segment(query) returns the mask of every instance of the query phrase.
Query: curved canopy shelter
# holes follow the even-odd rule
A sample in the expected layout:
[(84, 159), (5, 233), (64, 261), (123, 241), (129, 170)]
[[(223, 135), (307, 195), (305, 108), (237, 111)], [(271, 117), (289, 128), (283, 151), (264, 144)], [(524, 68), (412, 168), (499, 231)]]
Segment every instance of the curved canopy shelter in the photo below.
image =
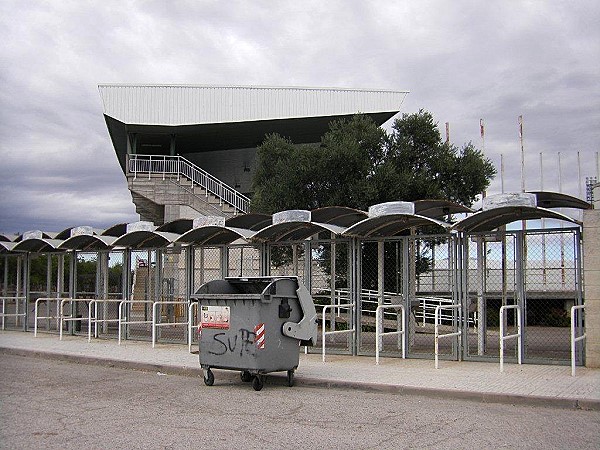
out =
[(104, 230), (95, 228), (88, 226), (76, 226), (74, 227), (70, 227), (56, 234), (55, 239), (65, 240), (75, 235), (82, 234), (89, 234), (98, 235), (102, 234)]
[(32, 231), (28, 231), (19, 235), (15, 238), (13, 242), (19, 242), (25, 239), (28, 239), (33, 237), (43, 239), (55, 239), (58, 233), (52, 232), (48, 232), (37, 230)]
[(65, 230), (58, 234), (58, 237), (65, 240), (58, 246), (58, 250), (69, 250), (92, 251), (96, 251), (109, 249), (116, 238), (109, 236), (101, 236), (102, 231), (88, 226), (80, 226), (78, 227), (72, 227)]
[(538, 207), (537, 202), (536, 195), (532, 193), (510, 193), (508, 194), (498, 194), (484, 199), (482, 210), (454, 224), (453, 230), (472, 232), (478, 232), (491, 231), (508, 224), (516, 221), (529, 220), (535, 220), (545, 218), (555, 219), (570, 222), (576, 224), (580, 224), (575, 220), (565, 215), (549, 209)]
[(221, 245), (229, 244), (239, 239), (248, 240), (255, 232), (250, 230), (239, 228), (225, 226), (226, 222), (224, 218), (219, 216), (212, 217), (206, 217), (194, 219), (193, 223), (193, 228), (176, 239), (176, 242), (184, 244), (193, 244), (202, 246)]
[(589, 203), (576, 197), (561, 193), (541, 191), (530, 191), (529, 193), (536, 195), (536, 203), (538, 207), (547, 208), (563, 208), (586, 209), (591, 209), (592, 205)]
[(448, 215), (464, 213), (473, 213), (472, 209), (458, 203), (446, 200), (434, 200), (426, 199), (424, 200), (418, 200), (414, 202), (415, 214), (423, 216), (441, 220)]
[(127, 247), (132, 249), (155, 248), (167, 246), (176, 240), (180, 235), (173, 233), (158, 231), (156, 231), (156, 227), (150, 222), (137, 222), (127, 225), (127, 232), (116, 239), (113, 243), (113, 247)]
[(267, 214), (251, 213), (243, 214), (232, 217), (225, 220), (225, 226), (234, 228), (243, 229), (254, 231), (258, 231), (272, 224), (272, 216)]
[(0, 242), (0, 253), (6, 253), (11, 252), (16, 244), (15, 242), (1, 241)]
[(13, 242), (18, 238), (18, 234), (14, 234), (0, 233), (0, 242)]
[(22, 235), (13, 247), (13, 251), (23, 252), (38, 253), (54, 252), (58, 250), (58, 246), (64, 241), (51, 238), (46, 238), (49, 234), (37, 230), (27, 232)]
[(73, 234), (59, 245), (57, 249), (68, 250), (93, 251), (97, 251), (110, 249), (117, 238), (112, 236), (101, 236), (97, 234), (84, 232), (82, 233), (77, 233)]
[(159, 226), (155, 231), (174, 233), (179, 234), (183, 234), (190, 230), (194, 227), (194, 219), (186, 218), (180, 218), (164, 224)]
[(371, 206), (369, 209), (368, 218), (357, 223), (345, 231), (343, 235), (357, 237), (379, 237), (394, 236), (410, 228), (433, 225), (444, 231), (450, 226), (446, 223), (427, 217), (415, 214), (415, 205), (411, 202), (389, 202)]
[(330, 224), (311, 222), (311, 212), (307, 210), (289, 210), (276, 213), (273, 216), (273, 225), (264, 228), (252, 236), (251, 240), (263, 242), (301, 241), (307, 239), (320, 232), (325, 231), (340, 235), (347, 229), (340, 226)]
[(108, 228), (101, 233), (102, 236), (108, 236), (119, 237), (127, 233), (127, 228), (129, 224), (127, 223), (119, 223), (121, 224), (116, 224)]
[(368, 217), (367, 213), (363, 211), (347, 207), (331, 206), (317, 209), (311, 211), (311, 220), (318, 223), (331, 224), (343, 227), (349, 227)]

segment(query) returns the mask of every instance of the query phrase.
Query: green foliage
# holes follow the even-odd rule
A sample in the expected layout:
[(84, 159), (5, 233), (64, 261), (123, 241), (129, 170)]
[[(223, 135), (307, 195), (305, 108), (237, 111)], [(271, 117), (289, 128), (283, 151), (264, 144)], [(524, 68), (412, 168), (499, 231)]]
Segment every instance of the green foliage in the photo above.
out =
[(422, 199), (447, 199), (470, 206), (478, 194), (487, 188), (496, 171), (491, 162), (470, 143), (460, 149), (453, 145), (443, 142), (437, 125), (429, 112), (421, 110), (414, 114), (405, 114), (394, 122), (391, 133), (387, 133), (366, 116), (357, 115), (347, 120), (334, 121), (319, 144), (295, 145), (289, 140), (275, 134), (267, 136), (257, 151), (257, 170), (253, 181), (254, 193), (251, 206), (254, 211), (270, 213), (288, 209), (312, 209), (327, 206), (346, 206), (365, 210), (373, 204), (396, 200), (411, 201)]

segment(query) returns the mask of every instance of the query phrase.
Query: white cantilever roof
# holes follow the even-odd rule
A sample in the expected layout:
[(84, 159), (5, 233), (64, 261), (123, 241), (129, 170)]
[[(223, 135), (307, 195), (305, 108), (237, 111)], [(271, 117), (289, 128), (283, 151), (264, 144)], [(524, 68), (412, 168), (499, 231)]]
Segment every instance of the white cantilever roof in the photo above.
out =
[(314, 117), (348, 115), (357, 113), (398, 112), (408, 92), (387, 90), (297, 87), (233, 86), (117, 84), (100, 84), (99, 89), (105, 115), (127, 124), (172, 126), (282, 119), (301, 117)]

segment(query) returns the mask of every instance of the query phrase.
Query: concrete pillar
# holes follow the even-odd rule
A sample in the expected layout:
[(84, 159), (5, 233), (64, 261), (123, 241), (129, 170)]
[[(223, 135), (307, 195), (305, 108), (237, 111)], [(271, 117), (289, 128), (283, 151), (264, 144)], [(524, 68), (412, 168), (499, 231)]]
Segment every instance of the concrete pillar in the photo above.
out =
[(586, 350), (586, 367), (600, 368), (600, 209), (584, 210), (583, 221), (583, 256), (584, 278), (585, 318), (586, 338), (585, 346)]

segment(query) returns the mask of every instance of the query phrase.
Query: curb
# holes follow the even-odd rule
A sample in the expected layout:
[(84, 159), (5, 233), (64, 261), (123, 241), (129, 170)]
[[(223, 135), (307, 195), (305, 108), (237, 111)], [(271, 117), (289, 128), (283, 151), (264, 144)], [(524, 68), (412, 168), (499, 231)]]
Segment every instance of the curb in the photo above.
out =
[[(352, 381), (330, 380), (320, 378), (295, 376), (295, 385), (300, 386), (333, 389), (358, 389), (362, 391), (406, 395), (422, 396), (432, 398), (440, 398), (452, 400), (472, 401), (482, 403), (494, 403), (558, 408), (563, 409), (578, 409), (600, 411), (600, 400), (590, 399), (565, 398), (541, 396), (491, 393), (459, 390), (442, 389)], [(0, 354), (58, 360), (67, 362), (135, 370), (147, 372), (158, 372), (171, 375), (202, 378), (203, 374), (201, 367), (193, 368), (174, 365), (158, 364), (70, 354), (55, 352), (0, 347)], [(239, 380), (237, 371), (222, 370), (214, 369), (219, 371), (219, 379), (225, 379), (229, 382)], [(285, 384), (285, 379), (281, 377), (271, 376), (270, 380), (273, 385)]]

